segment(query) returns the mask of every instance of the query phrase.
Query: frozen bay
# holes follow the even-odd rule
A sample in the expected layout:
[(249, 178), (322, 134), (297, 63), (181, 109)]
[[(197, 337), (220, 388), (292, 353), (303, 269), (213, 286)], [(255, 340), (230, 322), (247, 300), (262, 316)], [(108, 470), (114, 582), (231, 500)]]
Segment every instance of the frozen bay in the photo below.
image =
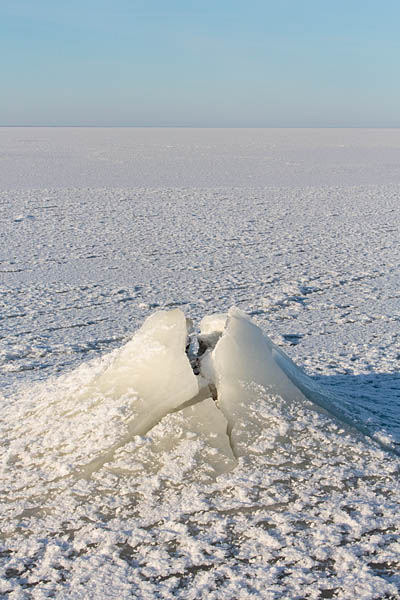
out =
[[(226, 456), (222, 475), (210, 481), (203, 471), (202, 458), (214, 454), (211, 435), (195, 430), (195, 415), (178, 412), (165, 417), (144, 437), (134, 437), (120, 453), (114, 467), (71, 482), (75, 456), (107, 449), (118, 441), (130, 398), (106, 403), (85, 401), (85, 407), (62, 405), (71, 390), (78, 398), (80, 387), (112, 358), (153, 311), (179, 307), (197, 324), (203, 316), (238, 306), (323, 389), (334, 399), (336, 407), (394, 449), (400, 442), (399, 334), (400, 330), (399, 252), (400, 130), (269, 130), (1, 129), (1, 324), (0, 357), (4, 440), (20, 436), (28, 446), (24, 455), (7, 456), (7, 469), (18, 485), (18, 474), (31, 472), (33, 479), (22, 480), (11, 504), (5, 497), (1, 592), (7, 597), (182, 597), (233, 598), (325, 597), (398, 598), (399, 519), (398, 458), (365, 437), (341, 431), (341, 422), (304, 407), (264, 403), (261, 417), (271, 420), (247, 456), (234, 467)], [(53, 449), (65, 428), (63, 465), (39, 458), (41, 435)], [(81, 433), (96, 431), (84, 444), (78, 429), (70, 429), (77, 414), (83, 419)], [(298, 432), (289, 449), (281, 444), (287, 426)], [(306, 473), (299, 458), (303, 454), (312, 465)], [(249, 415), (256, 414), (260, 404), (249, 403)]]

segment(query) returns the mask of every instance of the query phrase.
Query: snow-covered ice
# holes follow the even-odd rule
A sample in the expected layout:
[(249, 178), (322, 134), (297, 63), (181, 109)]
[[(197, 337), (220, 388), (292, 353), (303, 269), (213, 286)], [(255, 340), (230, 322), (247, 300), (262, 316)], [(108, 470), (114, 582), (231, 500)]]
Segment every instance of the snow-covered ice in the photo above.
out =
[(1, 314), (0, 328), (2, 516), (0, 566), (0, 596), (7, 598), (345, 598), (399, 599), (400, 501), (398, 471), (400, 438), (399, 313), (400, 130), (168, 130), (0, 129), (0, 238)]

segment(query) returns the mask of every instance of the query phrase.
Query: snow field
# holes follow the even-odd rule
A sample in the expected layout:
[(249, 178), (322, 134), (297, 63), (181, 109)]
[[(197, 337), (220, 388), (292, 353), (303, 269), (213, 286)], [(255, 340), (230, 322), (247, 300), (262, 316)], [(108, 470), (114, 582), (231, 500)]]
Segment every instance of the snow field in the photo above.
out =
[[(393, 130), (220, 130), (2, 130), (0, 210), (0, 345), (2, 498), (0, 596), (7, 598), (290, 598), (399, 599), (399, 501), (398, 456), (384, 449), (400, 444), (399, 313), (400, 132)], [(234, 344), (241, 327), (225, 330), (225, 314), (233, 304), (250, 316), (271, 341)], [(160, 309), (179, 316), (178, 307), (196, 326), (186, 359), (185, 342), (189, 325), (181, 316), (167, 326), (163, 340), (139, 330), (145, 320)], [(135, 362), (144, 346), (150, 350), (133, 373), (123, 366)], [(152, 409), (144, 414), (143, 395)], [(168, 393), (179, 385), (181, 397)]]

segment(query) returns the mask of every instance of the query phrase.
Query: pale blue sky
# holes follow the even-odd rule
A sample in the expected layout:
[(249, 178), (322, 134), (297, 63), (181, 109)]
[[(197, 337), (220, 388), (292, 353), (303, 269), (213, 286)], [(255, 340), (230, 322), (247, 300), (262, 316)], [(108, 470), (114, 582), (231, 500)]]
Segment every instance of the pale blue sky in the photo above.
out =
[(225, 126), (267, 127), (272, 126), (400, 126), (400, 2), (396, 0), (200, 0), (0, 0), (0, 125)]

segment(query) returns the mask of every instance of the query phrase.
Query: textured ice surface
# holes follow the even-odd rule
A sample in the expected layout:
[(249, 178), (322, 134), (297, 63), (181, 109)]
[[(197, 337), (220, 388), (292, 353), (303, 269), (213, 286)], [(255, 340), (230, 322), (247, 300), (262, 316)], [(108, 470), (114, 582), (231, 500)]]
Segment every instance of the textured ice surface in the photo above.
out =
[[(24, 593), (29, 582), (38, 591), (79, 597), (79, 586), (85, 584), (85, 594), (109, 598), (103, 587), (111, 585), (122, 595), (150, 598), (162, 592), (163, 596), (195, 598), (210, 592), (229, 598), (243, 588), (242, 597), (277, 597), (283, 588), (290, 596), (313, 589), (315, 568), (324, 573), (318, 581), (319, 590), (341, 591), (349, 599), (354, 592), (354, 578), (361, 568), (366, 598), (380, 598), (382, 594), (394, 595), (400, 581), (396, 573), (400, 511), (398, 461), (356, 431), (343, 426), (329, 411), (323, 411), (303, 395), (286, 373), (289, 368), (302, 372), (240, 311), (234, 307), (225, 314), (202, 319), (202, 335), (213, 341), (205, 350), (198, 345), (200, 375), (195, 375), (187, 355), (188, 323), (182, 310), (159, 311), (149, 317), (128, 343), (120, 349), (57, 379), (27, 388), (3, 414), (2, 507), (3, 594)], [(282, 569), (288, 569), (291, 578), (282, 580)], [(273, 587), (265, 596), (266, 581)]]
[[(398, 459), (303, 398), (290, 403), (279, 397), (265, 396), (264, 386), (256, 385), (242, 424), (255, 432), (245, 455), (232, 459), (222, 414), (204, 387), (197, 403), (164, 416), (146, 435), (129, 438), (134, 396), (106, 394), (96, 399), (82, 391), (101, 378), (146, 318), (155, 311), (179, 307), (197, 323), (205, 315), (225, 313), (236, 304), (335, 402), (335, 407), (387, 444), (400, 443), (399, 314), (400, 130), (102, 130), (2, 129), (0, 173), (0, 348), (2, 493), (6, 495), (1, 522), (0, 595), (12, 598), (268, 598), (359, 598), (374, 600), (399, 597), (399, 498)], [(201, 348), (217, 344), (218, 334)]]

